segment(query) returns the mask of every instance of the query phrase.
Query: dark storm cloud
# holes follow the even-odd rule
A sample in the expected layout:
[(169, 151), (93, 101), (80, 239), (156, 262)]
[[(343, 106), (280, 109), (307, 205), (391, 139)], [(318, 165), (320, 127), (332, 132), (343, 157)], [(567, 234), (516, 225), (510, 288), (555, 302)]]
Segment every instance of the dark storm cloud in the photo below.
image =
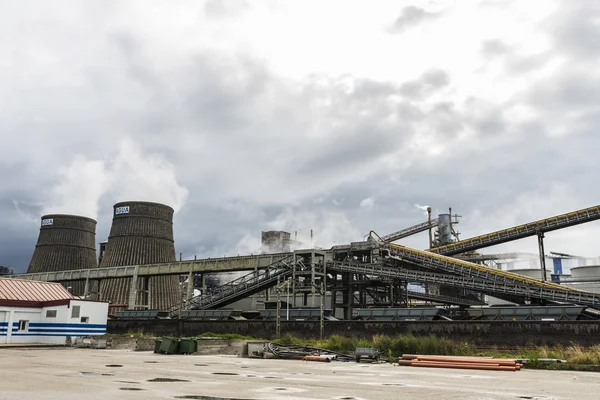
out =
[(414, 6), (408, 6), (403, 9), (400, 15), (393, 24), (392, 28), (392, 32), (396, 33), (400, 33), (406, 30), (414, 27), (424, 22), (433, 20), (439, 17), (440, 13), (429, 12), (421, 8)]

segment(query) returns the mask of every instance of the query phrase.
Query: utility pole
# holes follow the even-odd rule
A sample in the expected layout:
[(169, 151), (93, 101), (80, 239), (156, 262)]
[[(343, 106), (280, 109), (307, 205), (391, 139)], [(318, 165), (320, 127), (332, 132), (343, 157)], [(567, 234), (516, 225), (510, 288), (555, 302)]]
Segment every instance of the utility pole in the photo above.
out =
[(324, 287), (324, 283), (322, 279), (321, 281), (320, 292), (321, 296), (320, 309), (320, 340), (324, 339), (323, 338), (324, 330), (324, 304), (325, 298)]

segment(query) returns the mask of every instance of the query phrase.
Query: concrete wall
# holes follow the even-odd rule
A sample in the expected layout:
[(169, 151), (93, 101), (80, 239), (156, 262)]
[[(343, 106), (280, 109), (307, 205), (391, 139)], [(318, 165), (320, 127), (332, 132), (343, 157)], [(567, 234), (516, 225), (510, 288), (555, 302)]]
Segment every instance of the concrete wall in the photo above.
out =
[[(600, 344), (600, 321), (473, 321), (469, 322), (451, 321), (433, 321), (415, 322), (393, 321), (327, 321), (325, 325), (325, 335), (337, 334), (347, 336), (370, 337), (377, 334), (395, 335), (411, 333), (416, 336), (431, 335), (450, 338), (454, 340), (474, 343), (480, 345), (493, 345), (516, 346), (569, 344), (573, 343), (585, 346)], [(131, 320), (108, 320), (107, 333), (120, 334), (141, 332), (158, 336), (166, 335), (189, 336), (199, 335), (205, 332), (220, 333), (234, 333), (267, 339), (275, 338), (275, 321), (209, 321), (205, 322), (172, 320), (139, 321)], [(319, 322), (295, 322), (281, 321), (281, 335), (288, 333), (301, 337), (314, 338), (319, 336)]]

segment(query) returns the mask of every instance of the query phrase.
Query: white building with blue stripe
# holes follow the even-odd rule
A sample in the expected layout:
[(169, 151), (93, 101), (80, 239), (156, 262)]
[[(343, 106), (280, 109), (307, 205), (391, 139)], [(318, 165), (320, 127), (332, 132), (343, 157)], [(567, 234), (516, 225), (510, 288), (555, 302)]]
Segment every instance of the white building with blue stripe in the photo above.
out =
[(17, 343), (65, 344), (68, 337), (84, 337), (105, 334), (108, 314), (108, 303), (78, 299), (73, 296), (60, 283), (43, 282), (4, 278), (0, 278), (0, 344)]

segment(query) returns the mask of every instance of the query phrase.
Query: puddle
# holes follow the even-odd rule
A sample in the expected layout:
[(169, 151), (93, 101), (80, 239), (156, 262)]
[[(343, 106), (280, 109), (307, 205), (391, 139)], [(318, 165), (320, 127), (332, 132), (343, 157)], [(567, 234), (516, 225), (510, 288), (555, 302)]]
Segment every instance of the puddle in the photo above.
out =
[[(103, 373), (84, 371), (78, 373), (81, 376), (114, 376), (114, 374)], [(58, 375), (61, 376), (73, 376), (68, 374), (64, 374), (62, 375)]]
[(148, 382), (191, 382), (188, 380), (179, 379), (173, 378), (156, 378), (148, 380)]
[(212, 374), (217, 375), (226, 375), (231, 376), (240, 375), (236, 373), (222, 372), (215, 372)]
[(105, 367), (123, 367), (123, 365), (117, 364), (107, 364), (109, 365), (105, 365)]
[(140, 391), (145, 390), (141, 388), (129, 387), (125, 387), (123, 388), (119, 388), (120, 390), (131, 391)]

